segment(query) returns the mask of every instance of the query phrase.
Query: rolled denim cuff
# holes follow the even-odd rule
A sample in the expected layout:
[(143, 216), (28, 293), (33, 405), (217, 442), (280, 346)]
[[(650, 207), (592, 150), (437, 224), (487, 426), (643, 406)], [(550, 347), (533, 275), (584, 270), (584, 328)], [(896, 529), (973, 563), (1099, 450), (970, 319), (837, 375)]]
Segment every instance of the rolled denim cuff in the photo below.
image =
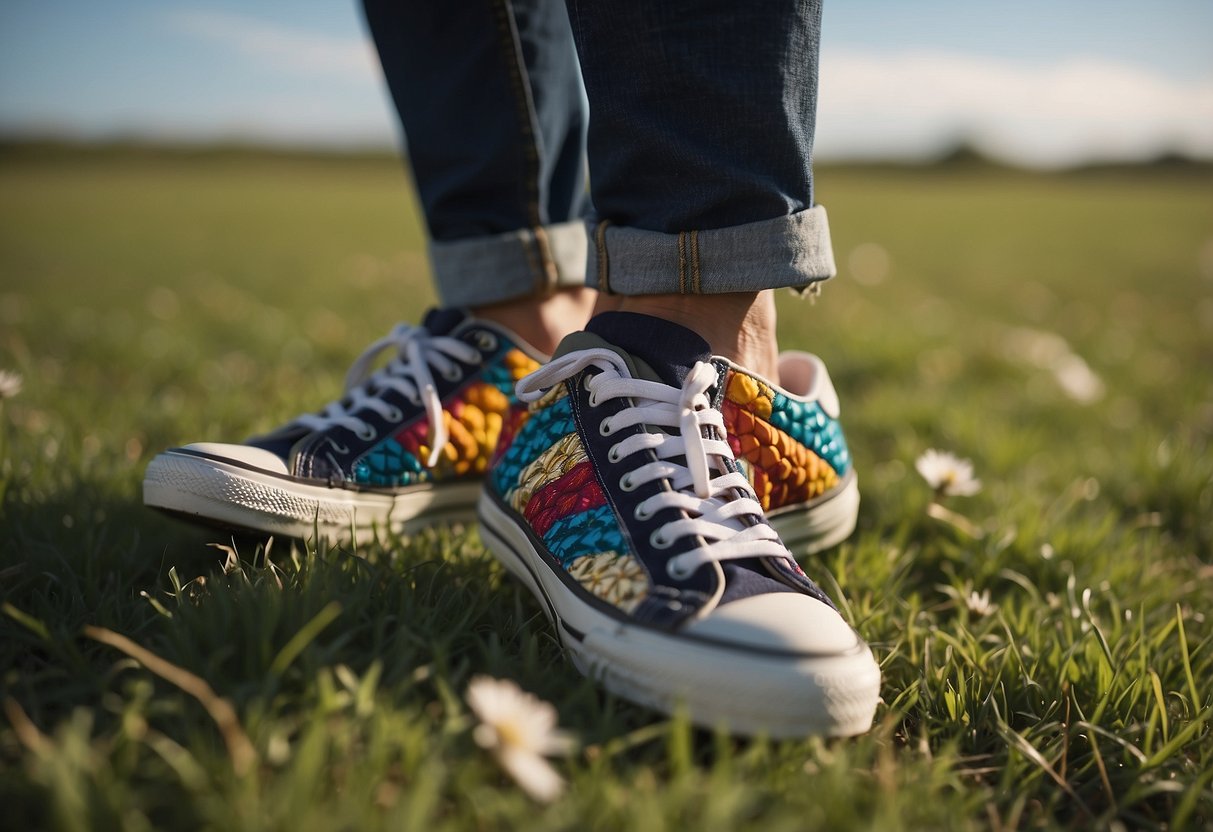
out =
[(588, 283), (603, 292), (626, 295), (676, 293), (683, 294), (713, 294), (787, 287), (801, 290), (836, 273), (825, 207), (818, 205), (791, 215), (729, 227), (672, 234), (617, 226), (602, 221), (589, 229), (593, 239), (587, 269)]
[(529, 296), (542, 296), (564, 287), (584, 286), (587, 246), (585, 226), (579, 221), (517, 230), (495, 235), (441, 242), (431, 241), (429, 249), (433, 275), (440, 302), (443, 306), (477, 306)]

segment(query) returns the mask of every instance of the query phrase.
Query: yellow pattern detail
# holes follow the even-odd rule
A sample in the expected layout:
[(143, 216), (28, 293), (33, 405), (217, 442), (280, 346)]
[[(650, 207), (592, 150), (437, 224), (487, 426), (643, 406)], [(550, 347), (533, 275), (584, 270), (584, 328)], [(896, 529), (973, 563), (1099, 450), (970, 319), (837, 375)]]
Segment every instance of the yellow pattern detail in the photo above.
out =
[(588, 458), (577, 433), (570, 433), (563, 437), (522, 470), (519, 476), (519, 485), (510, 495), (511, 506), (517, 511), (522, 512), (533, 494), (549, 483), (563, 475), (573, 467)]
[[(485, 473), (502, 428), (504, 411), (508, 408), (508, 398), (493, 385), (483, 382), (471, 386), (464, 392), (462, 409), (457, 420), (447, 409), (442, 412), (449, 441), (441, 452), (435, 470), (435, 474), (459, 476)], [(418, 450), (422, 459), (427, 458), (430, 451), (429, 442), (421, 442)]]
[(764, 418), (769, 418), (772, 411), (773, 390), (767, 385), (744, 373), (733, 372), (728, 385), (727, 395), (730, 400), (742, 406), (750, 409), (758, 415)]
[(559, 384), (549, 389), (539, 400), (530, 404), (528, 410), (532, 413), (549, 407), (567, 395), (567, 387), (563, 384)]
[(503, 364), (510, 372), (512, 378), (517, 381), (539, 368), (540, 363), (515, 347), (503, 356)]
[(629, 614), (648, 594), (649, 578), (643, 566), (631, 555), (609, 551), (580, 557), (573, 562), (568, 570), (569, 574), (593, 595)]

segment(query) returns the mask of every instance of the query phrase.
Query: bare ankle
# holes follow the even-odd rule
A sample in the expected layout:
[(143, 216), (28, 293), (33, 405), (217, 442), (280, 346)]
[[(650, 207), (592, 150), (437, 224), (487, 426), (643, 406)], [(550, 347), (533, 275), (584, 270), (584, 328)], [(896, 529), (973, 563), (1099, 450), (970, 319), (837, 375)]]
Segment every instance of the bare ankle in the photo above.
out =
[(546, 297), (528, 297), (482, 306), (472, 307), (471, 311), (476, 316), (506, 327), (537, 349), (550, 355), (565, 335), (583, 328), (594, 308), (597, 292), (591, 288), (577, 287), (558, 291)]
[(760, 375), (777, 381), (778, 349), (776, 335), (776, 313), (773, 290), (765, 290), (757, 293), (737, 293), (706, 295), (687, 295), (675, 294), (602, 297), (595, 312), (614, 310), (652, 315), (689, 328), (707, 340), (714, 353), (726, 357)]

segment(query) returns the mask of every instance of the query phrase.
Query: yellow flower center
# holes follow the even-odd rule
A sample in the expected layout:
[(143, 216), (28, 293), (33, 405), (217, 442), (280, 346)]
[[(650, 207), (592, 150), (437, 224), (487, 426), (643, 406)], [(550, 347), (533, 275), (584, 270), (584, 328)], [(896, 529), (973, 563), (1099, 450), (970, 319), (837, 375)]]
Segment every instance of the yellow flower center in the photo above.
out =
[(499, 723), (496, 728), (499, 737), (503, 745), (518, 746), (522, 746), (524, 737), (517, 724), (511, 721)]

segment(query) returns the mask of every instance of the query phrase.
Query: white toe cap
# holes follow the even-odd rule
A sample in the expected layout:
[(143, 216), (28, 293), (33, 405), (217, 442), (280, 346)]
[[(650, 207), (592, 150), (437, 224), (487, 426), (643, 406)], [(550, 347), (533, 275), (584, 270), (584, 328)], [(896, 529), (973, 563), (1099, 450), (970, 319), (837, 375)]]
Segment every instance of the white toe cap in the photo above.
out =
[(834, 609), (814, 598), (796, 593), (789, 592), (757, 595), (724, 604), (712, 610), (708, 615), (685, 628), (685, 633), (762, 649), (771, 649), (810, 654), (837, 654), (855, 650), (863, 644), (853, 630)]
[(253, 467), (277, 474), (289, 475), (285, 461), (278, 456), (266, 450), (246, 445), (202, 442), (184, 446), (184, 450), (194, 451), (229, 460), (235, 463)]

